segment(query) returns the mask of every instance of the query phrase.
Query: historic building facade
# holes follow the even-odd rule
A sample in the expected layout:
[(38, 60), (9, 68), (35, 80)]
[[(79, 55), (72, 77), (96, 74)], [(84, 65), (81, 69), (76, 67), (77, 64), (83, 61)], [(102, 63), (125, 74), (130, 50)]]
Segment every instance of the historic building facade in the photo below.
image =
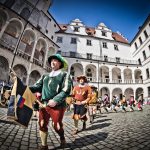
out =
[(24, 83), (28, 84), (32, 84), (45, 72), (50, 70), (49, 66), (47, 62), (47, 57), (57, 52), (58, 46), (55, 42), (55, 32), (61, 29), (53, 17), (47, 11), (51, 3), (50, 0), (28, 0), (24, 1), (20, 0), (1, 0), (0, 3), (0, 80), (7, 82), (8, 78), (9, 68), (13, 68), (17, 75), (22, 79)]
[[(131, 94), (137, 97), (139, 93), (144, 92), (144, 96), (146, 97), (150, 96), (149, 89), (149, 76), (145, 77), (145, 69), (149, 70), (149, 61), (147, 58), (149, 58), (149, 52), (148, 48), (150, 48), (150, 43), (149, 39), (150, 35), (150, 28), (149, 24), (150, 18), (147, 19), (147, 24), (141, 29), (140, 33), (144, 32), (146, 39), (142, 36), (143, 41), (145, 40), (146, 45), (145, 53), (147, 53), (147, 57), (145, 58), (146, 63), (147, 61), (146, 69), (143, 68), (144, 62), (143, 64), (143, 59), (141, 59), (142, 63), (139, 62), (139, 59), (142, 55), (136, 56), (133, 46), (134, 41), (132, 43), (128, 43), (128, 41), (119, 33), (112, 32), (104, 23), (100, 23), (97, 27), (87, 27), (83, 22), (78, 19), (72, 20), (70, 24), (61, 25), (61, 30), (57, 32), (56, 31), (57, 41), (56, 41), (60, 48), (59, 47), (58, 53), (60, 53), (65, 57), (66, 57), (69, 63), (69, 67), (70, 73), (73, 77), (74, 81), (78, 75), (83, 74), (87, 76), (90, 82), (90, 84), (94, 84), (98, 89), (100, 97), (107, 93), (110, 95), (111, 99), (113, 95), (117, 95), (121, 98), (124, 94), (128, 100)], [(139, 37), (136, 34), (135, 40), (138, 40)]]
[(47, 57), (55, 53), (59, 53), (67, 59), (69, 63), (68, 70), (72, 76), (75, 85), (77, 76), (83, 74), (87, 76), (90, 84), (94, 85), (98, 88), (99, 96), (103, 96), (106, 92), (110, 95), (110, 99), (117, 94), (121, 98), (123, 94), (127, 96), (128, 99), (131, 94), (135, 96), (144, 91), (144, 97), (150, 97), (150, 79), (149, 72), (150, 40), (149, 42), (150, 34), (150, 18), (148, 17), (131, 43), (130, 43), (119, 33), (114, 32), (103, 23), (101, 23), (96, 27), (87, 27), (83, 22), (78, 19), (72, 20), (69, 24), (59, 25), (48, 11), (47, 11), (51, 3), (49, 0), (24, 0), (26, 1), (18, 0), (0, 0), (0, 81), (7, 81), (9, 68), (12, 67), (25, 84), (32, 84), (44, 73), (50, 71), (47, 61)]

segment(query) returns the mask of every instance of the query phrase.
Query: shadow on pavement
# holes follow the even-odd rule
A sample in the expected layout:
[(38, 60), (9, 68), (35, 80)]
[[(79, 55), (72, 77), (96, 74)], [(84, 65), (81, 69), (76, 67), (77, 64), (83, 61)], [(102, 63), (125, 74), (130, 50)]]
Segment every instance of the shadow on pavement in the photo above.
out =
[(84, 131), (90, 130), (101, 129), (105, 127), (107, 127), (111, 125), (111, 123), (103, 123), (101, 124), (91, 124), (93, 125), (89, 127)]
[[(74, 142), (70, 143), (67, 143), (65, 147), (67, 150), (68, 148), (71, 149), (82, 148), (86, 146), (91, 145), (100, 141), (104, 141), (107, 137), (108, 135), (109, 134), (104, 132), (100, 132), (96, 134), (86, 135), (83, 137), (76, 138)], [(56, 150), (60, 148), (58, 147), (54, 149), (56, 149)]]

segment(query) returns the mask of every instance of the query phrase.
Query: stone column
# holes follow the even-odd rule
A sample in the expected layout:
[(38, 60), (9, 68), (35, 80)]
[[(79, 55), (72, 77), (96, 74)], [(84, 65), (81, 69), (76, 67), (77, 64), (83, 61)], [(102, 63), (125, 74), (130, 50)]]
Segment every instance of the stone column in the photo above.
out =
[(37, 40), (35, 40), (34, 45), (33, 47), (31, 56), (30, 61), (33, 62), (34, 55), (37, 42)]
[(46, 51), (44, 61), (43, 67), (46, 68), (46, 62), (48, 58), (47, 59), (48, 55), (48, 50), (49, 50), (47, 46), (46, 47)]
[(109, 79), (110, 81), (108, 82), (112, 83), (112, 70), (110, 70), (109, 73)]
[(32, 63), (30, 61), (29, 67), (27, 73), (26, 85), (30, 84), (29, 83), (29, 78), (31, 71)]
[(121, 71), (121, 78), (123, 84), (124, 82), (124, 73), (125, 72)]
[(1, 31), (0, 34), (0, 40), (5, 30), (9, 23), (9, 21), (6, 21), (5, 25), (3, 26)]

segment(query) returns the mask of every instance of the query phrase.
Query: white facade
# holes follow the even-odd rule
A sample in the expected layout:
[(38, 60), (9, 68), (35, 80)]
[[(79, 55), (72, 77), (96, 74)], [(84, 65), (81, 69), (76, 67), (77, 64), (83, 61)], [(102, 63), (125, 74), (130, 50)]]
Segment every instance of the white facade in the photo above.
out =
[(137, 60), (139, 60), (142, 65), (143, 79), (144, 86), (144, 90), (145, 96), (150, 97), (150, 15), (149, 15), (142, 26), (140, 27), (139, 31), (134, 38), (131, 43), (131, 48), (133, 57)]
[[(62, 29), (58, 32), (56, 32), (57, 40), (56, 42), (59, 46), (58, 53), (61, 53), (68, 60), (69, 64), (69, 70), (75, 81), (77, 76), (83, 74), (87, 76), (89, 80), (89, 84), (93, 84), (98, 87), (99, 92), (99, 96), (103, 96), (106, 92), (110, 95), (110, 99), (115, 93), (121, 97), (124, 93), (128, 99), (132, 93), (137, 99), (139, 93), (144, 92), (144, 96), (148, 98), (148, 89), (145, 93), (146, 87), (143, 80), (145, 78), (145, 74), (142, 66), (134, 55), (133, 50), (133, 45), (128, 42), (120, 33), (115, 33), (108, 29), (104, 23), (99, 23), (98, 27), (92, 28), (85, 25), (78, 19), (74, 19), (70, 24), (64, 25), (60, 25)], [(147, 45), (150, 44), (149, 40), (149, 31), (148, 34)]]
[[(15, 0), (17, 1), (11, 0), (1, 0), (0, 3), (0, 65), (0, 80), (8, 82), (8, 78), (9, 68), (12, 68), (22, 80), (25, 84), (33, 84), (44, 73), (50, 71), (50, 68), (47, 59), (50, 55), (57, 53), (58, 46), (55, 42), (55, 32), (60, 30), (59, 26), (55, 20), (47, 11), (49, 7), (51, 2), (50, 0), (46, 1), (41, 0), (29, 1)], [(15, 59), (13, 61), (14, 55)]]

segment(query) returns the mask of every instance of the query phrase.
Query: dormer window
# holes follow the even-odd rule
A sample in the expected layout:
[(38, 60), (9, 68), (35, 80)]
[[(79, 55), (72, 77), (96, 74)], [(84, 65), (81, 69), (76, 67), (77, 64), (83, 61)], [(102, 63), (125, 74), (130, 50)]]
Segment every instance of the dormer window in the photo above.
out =
[(87, 40), (87, 45), (89, 46), (93, 45), (91, 43), (91, 40)]
[(77, 42), (76, 38), (71, 38), (71, 44), (76, 44)]
[(114, 44), (114, 50), (118, 50), (118, 45)]
[(107, 36), (105, 31), (100, 31), (102, 32), (102, 36)]
[(74, 27), (74, 32), (79, 32), (79, 27)]

